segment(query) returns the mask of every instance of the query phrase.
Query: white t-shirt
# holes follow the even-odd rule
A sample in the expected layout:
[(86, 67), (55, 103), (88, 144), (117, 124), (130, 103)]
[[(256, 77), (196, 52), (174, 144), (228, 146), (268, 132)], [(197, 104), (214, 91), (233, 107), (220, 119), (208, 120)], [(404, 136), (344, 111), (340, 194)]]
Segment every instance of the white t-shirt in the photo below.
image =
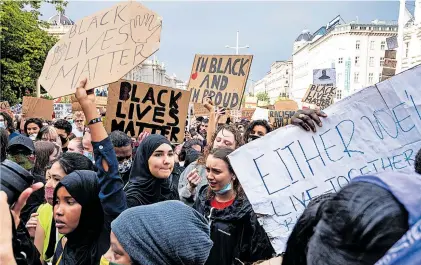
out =
[(79, 131), (76, 127), (75, 124), (72, 124), (72, 133), (77, 137), (83, 137), (83, 131)]

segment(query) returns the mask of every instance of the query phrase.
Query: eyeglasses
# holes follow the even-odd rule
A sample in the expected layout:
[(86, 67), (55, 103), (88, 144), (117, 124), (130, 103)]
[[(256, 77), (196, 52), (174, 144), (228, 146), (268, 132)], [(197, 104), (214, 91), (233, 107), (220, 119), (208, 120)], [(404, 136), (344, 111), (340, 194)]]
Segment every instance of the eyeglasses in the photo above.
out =
[(82, 120), (75, 120), (75, 122), (82, 123), (84, 121)]
[(121, 162), (125, 160), (128, 160), (133, 156), (128, 156), (124, 157), (117, 157), (117, 159), (120, 163)]

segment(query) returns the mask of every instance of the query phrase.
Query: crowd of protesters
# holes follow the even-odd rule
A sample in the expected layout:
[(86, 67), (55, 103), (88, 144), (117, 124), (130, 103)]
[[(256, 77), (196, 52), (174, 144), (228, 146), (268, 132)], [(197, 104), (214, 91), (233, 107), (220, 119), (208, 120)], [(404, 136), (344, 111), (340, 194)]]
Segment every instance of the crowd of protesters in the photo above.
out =
[[(38, 118), (12, 117), (6, 112), (0, 112), (0, 158), (4, 167), (18, 167), (34, 177), (33, 185), (22, 192), (12, 206), (5, 192), (0, 192), (0, 205), (1, 211), (0, 264), (49, 264), (60, 265), (121, 264), (207, 264), (211, 265), (252, 264), (275, 258), (276, 254), (231, 165), (228, 157), (234, 150), (271, 132), (271, 125), (265, 120), (230, 122), (220, 122), (225, 110), (214, 107), (209, 100), (205, 105), (210, 114), (188, 122), (183, 144), (174, 144), (163, 136), (143, 132), (135, 139), (122, 132), (114, 131), (108, 135), (96, 108), (92, 94), (87, 93), (84, 80), (77, 89), (76, 96), (83, 110), (75, 113), (71, 119), (58, 119), (48, 123)], [(362, 176), (353, 179), (350, 184), (335, 194), (325, 194), (312, 200), (296, 223), (281, 259), (276, 259), (273, 264), (297, 265), (314, 264), (421, 264), (421, 250), (395, 253), (393, 247), (407, 237), (419, 235), (421, 224), (421, 179), (416, 175), (412, 176), (395, 173), (386, 173), (373, 176)], [(303, 110), (296, 113), (290, 122), (308, 131), (316, 131), (325, 113), (314, 110)], [(421, 155), (417, 155), (414, 175), (421, 172)]]

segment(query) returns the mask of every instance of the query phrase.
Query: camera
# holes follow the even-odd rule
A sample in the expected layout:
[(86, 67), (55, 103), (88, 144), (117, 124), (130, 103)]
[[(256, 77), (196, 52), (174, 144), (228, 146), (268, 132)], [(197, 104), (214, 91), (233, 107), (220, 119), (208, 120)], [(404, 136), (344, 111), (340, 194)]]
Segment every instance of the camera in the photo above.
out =
[(8, 199), (8, 203), (11, 207), (17, 200), (22, 192), (33, 184), (34, 178), (32, 174), (26, 170), (16, 163), (7, 159), (2, 162), (0, 167), (1, 183), (1, 190), (7, 194)]

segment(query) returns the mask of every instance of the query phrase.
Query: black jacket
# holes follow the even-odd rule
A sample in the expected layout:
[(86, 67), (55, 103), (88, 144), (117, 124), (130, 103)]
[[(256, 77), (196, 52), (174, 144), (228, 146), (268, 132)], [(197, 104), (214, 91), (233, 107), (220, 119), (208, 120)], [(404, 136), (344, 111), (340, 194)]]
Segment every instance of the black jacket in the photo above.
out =
[(209, 222), (211, 227), (211, 238), (214, 244), (206, 264), (208, 265), (249, 264), (261, 260), (265, 260), (273, 257), (274, 251), (266, 234), (262, 226), (258, 223), (256, 215), (252, 209), (251, 205), (245, 195), (241, 198), (237, 197), (232, 205), (222, 210), (219, 210), (211, 207), (210, 202), (206, 197), (208, 186), (205, 186), (200, 190), (198, 198), (193, 206), (197, 211), (205, 216)]

